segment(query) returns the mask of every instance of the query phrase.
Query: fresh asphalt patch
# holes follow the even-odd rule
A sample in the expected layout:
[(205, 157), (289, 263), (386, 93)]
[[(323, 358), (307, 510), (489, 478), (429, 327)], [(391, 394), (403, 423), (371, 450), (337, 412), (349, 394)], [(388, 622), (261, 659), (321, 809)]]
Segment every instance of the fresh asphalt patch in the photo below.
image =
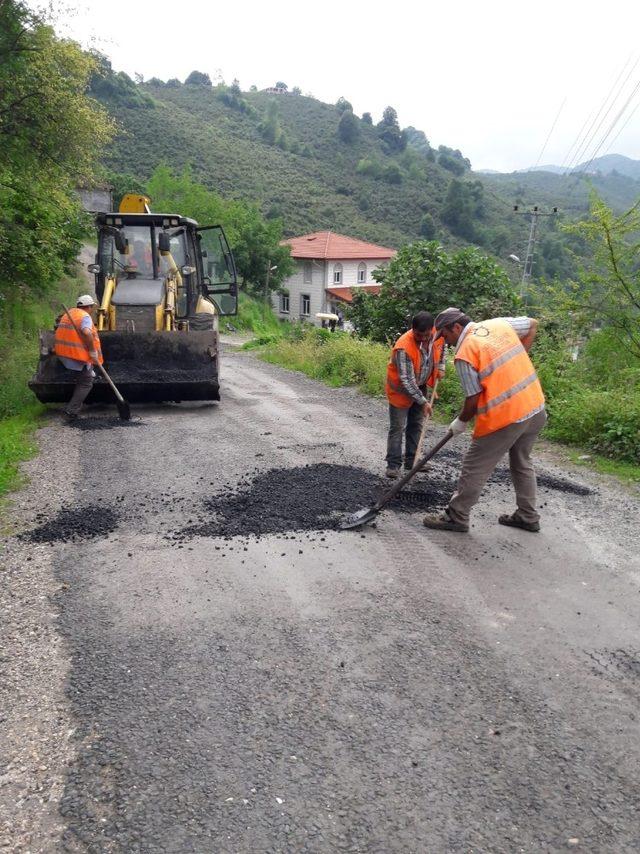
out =
[(110, 430), (122, 427), (134, 427), (143, 426), (144, 422), (138, 418), (133, 418), (130, 420), (124, 421), (118, 417), (106, 417), (101, 417), (79, 418), (71, 423), (72, 428), (86, 432)]
[[(336, 529), (343, 515), (374, 504), (391, 487), (392, 483), (364, 469), (348, 465), (320, 463), (290, 468), (276, 468), (265, 471), (256, 470), (212, 497), (205, 499), (196, 520), (169, 536), (172, 541), (182, 543), (194, 537), (229, 538)], [(388, 506), (394, 512), (411, 512), (442, 509), (446, 505), (455, 487), (457, 469), (435, 465), (428, 472), (419, 474)], [(588, 495), (592, 490), (580, 484), (543, 474), (537, 479), (542, 487), (576, 495)], [(509, 469), (501, 468), (494, 473), (491, 483), (510, 484)]]
[[(196, 537), (231, 539), (300, 532), (318, 532), (337, 529), (344, 515), (372, 505), (392, 486), (392, 482), (362, 468), (350, 465), (319, 463), (289, 468), (274, 468), (266, 471), (254, 470), (235, 483), (227, 485), (215, 495), (205, 498), (198, 509), (190, 508), (187, 525), (164, 535), (173, 544), (183, 544)], [(116, 530), (128, 502), (133, 500), (139, 511), (147, 507), (157, 509), (158, 496), (120, 496), (113, 505), (76, 505), (62, 508), (52, 518), (41, 512), (35, 516), (36, 527), (20, 535), (23, 540), (35, 543), (73, 543), (107, 536)], [(460, 453), (448, 451), (446, 461), (441, 460), (425, 473), (421, 473), (391, 501), (387, 508), (399, 514), (444, 509), (455, 488), (459, 467)], [(588, 496), (593, 490), (579, 483), (545, 473), (537, 475), (540, 488), (577, 496)], [(488, 485), (511, 486), (509, 469), (501, 465), (491, 477)], [(159, 499), (163, 505), (177, 509), (185, 504), (187, 496), (164, 494)], [(111, 429), (104, 426), (87, 429)], [(115, 425), (123, 422), (112, 418)], [(106, 419), (90, 419), (101, 423)]]

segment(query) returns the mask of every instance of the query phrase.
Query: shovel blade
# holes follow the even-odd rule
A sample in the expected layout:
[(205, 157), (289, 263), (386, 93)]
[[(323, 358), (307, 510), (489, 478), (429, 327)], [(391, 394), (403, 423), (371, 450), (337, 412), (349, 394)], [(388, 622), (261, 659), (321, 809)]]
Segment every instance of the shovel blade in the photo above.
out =
[(346, 530), (360, 527), (374, 520), (379, 511), (372, 507), (361, 510), (343, 517), (339, 524), (339, 528), (342, 530)]

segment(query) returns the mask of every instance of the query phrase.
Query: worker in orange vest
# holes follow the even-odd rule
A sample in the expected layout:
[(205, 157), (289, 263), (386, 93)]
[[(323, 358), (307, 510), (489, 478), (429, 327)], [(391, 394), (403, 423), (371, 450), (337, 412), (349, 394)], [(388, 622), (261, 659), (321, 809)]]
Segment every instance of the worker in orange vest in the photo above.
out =
[(412, 318), (412, 328), (400, 336), (393, 347), (388, 365), (385, 389), (389, 405), (390, 427), (388, 437), (386, 461), (387, 465), (386, 476), (390, 478), (398, 478), (402, 462), (402, 439), (405, 434), (404, 464), (406, 469), (412, 468), (424, 417), (431, 410), (424, 392), (427, 384), (433, 386), (436, 377), (444, 374), (444, 343), (441, 338), (436, 339), (432, 314), (422, 310)]
[(502, 457), (508, 452), (511, 476), (516, 494), (516, 512), (499, 516), (498, 523), (534, 532), (540, 531), (539, 515), (536, 509), (536, 478), (530, 455), (535, 441), (546, 421), (545, 401), (541, 386), (528, 353), (537, 332), (538, 321), (529, 317), (497, 318), (475, 323), (459, 308), (448, 308), (437, 316), (435, 322), (436, 331), (449, 346), (455, 346), (455, 364), (465, 395), (465, 401), (460, 414), (449, 426), (454, 435), (463, 434), (469, 421), (475, 417), (475, 425), (472, 442), (464, 458), (457, 489), (443, 514), (425, 516), (424, 525), (429, 528), (468, 532), (470, 513), (489, 477)]
[(91, 295), (86, 294), (79, 297), (74, 308), (70, 309), (68, 317), (66, 312), (61, 315), (55, 331), (55, 353), (69, 373), (73, 373), (75, 387), (71, 399), (64, 410), (70, 422), (77, 419), (83, 403), (91, 390), (95, 376), (92, 365), (103, 363), (100, 341), (94, 322), (97, 305)]

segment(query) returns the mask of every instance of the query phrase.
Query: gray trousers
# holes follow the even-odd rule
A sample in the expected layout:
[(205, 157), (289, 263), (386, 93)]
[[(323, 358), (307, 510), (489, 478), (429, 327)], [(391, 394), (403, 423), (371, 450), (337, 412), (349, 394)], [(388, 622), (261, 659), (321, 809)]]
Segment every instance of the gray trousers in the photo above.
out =
[(76, 383), (72, 397), (65, 409), (65, 412), (70, 415), (77, 415), (80, 411), (82, 406), (92, 387), (94, 379), (93, 372), (90, 366), (80, 371), (68, 371), (74, 374)]
[(400, 469), (403, 460), (402, 447), (403, 433), (405, 437), (405, 451), (404, 460), (406, 466), (412, 467), (424, 419), (422, 406), (414, 403), (408, 408), (400, 408), (389, 404), (390, 427), (388, 436), (386, 462), (388, 467), (394, 469)]
[(464, 524), (468, 524), (471, 509), (477, 502), (487, 480), (503, 456), (508, 452), (511, 476), (516, 494), (517, 511), (520, 518), (527, 522), (539, 522), (539, 515), (536, 508), (536, 479), (535, 472), (530, 456), (535, 441), (546, 422), (546, 414), (543, 410), (525, 421), (513, 424), (485, 436), (473, 439), (462, 463), (462, 469), (456, 491), (449, 502), (448, 513), (452, 520)]

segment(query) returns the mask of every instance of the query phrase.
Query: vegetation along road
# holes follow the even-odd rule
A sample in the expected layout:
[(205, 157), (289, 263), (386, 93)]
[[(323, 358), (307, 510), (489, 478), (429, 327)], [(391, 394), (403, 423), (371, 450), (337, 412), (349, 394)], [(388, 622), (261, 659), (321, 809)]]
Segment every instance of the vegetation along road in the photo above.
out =
[(467, 438), (457, 439), (399, 502), (364, 531), (336, 531), (335, 516), (367, 504), (380, 487), (387, 424), (385, 405), (349, 389), (332, 389), (239, 352), (225, 354), (222, 403), (140, 407), (130, 425), (118, 422), (112, 409), (91, 410), (87, 423), (66, 428), (53, 415), (40, 434), (42, 454), (25, 466), (33, 481), (17, 497), (12, 519), (16, 529), (6, 543), (0, 607), (3, 614), (2, 749), (11, 758), (0, 776), (0, 840), (10, 851), (281, 852), (603, 851), (630, 852), (640, 848), (638, 727), (640, 562), (637, 555), (638, 500), (594, 475), (562, 470), (543, 455), (539, 458), (543, 531), (538, 535), (497, 526), (497, 514), (512, 510), (512, 490), (500, 471), (484, 495), (469, 535), (424, 531), (421, 515), (450, 494)]

